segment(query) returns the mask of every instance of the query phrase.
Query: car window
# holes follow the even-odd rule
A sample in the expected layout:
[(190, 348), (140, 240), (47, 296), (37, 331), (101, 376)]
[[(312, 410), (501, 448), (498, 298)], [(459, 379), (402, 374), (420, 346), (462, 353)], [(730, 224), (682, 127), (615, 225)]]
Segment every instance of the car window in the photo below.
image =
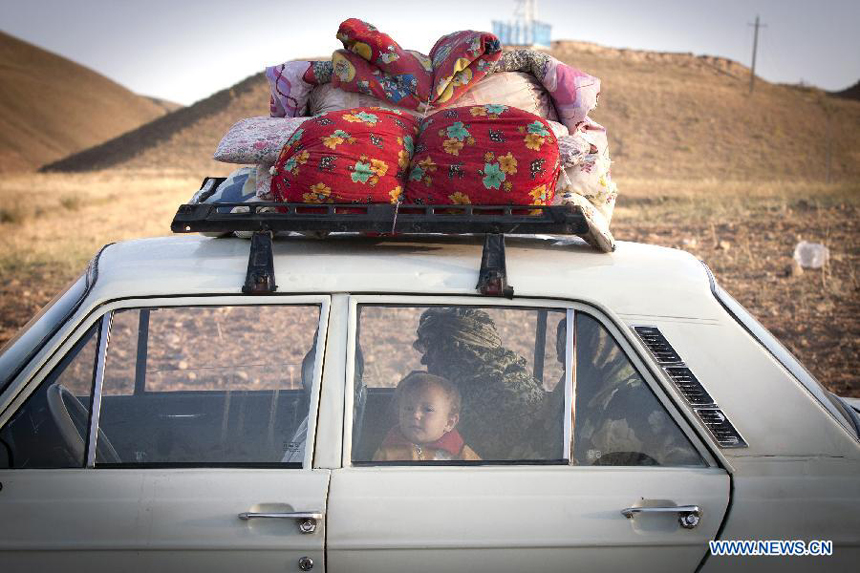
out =
[[(578, 311), (575, 318), (575, 364), (576, 376), (572, 462), (578, 465), (621, 465), (702, 466), (706, 464), (654, 395), (616, 341), (603, 325), (593, 317)], [(559, 345), (565, 344), (565, 339), (560, 332)]]
[(85, 275), (78, 278), (58, 294), (18, 331), (16, 335), (0, 348), (0, 393), (4, 390), (25, 365), (38, 351), (46, 340), (56, 332), (80, 303), (87, 290), (87, 277)]
[(102, 387), (99, 428), (113, 448), (98, 450), (95, 465), (115, 464), (162, 465), (214, 465), (301, 464), (304, 455), (320, 308), (316, 305), (265, 305), (261, 306), (173, 307), (120, 310), (114, 313)]
[(564, 367), (555, 359), (554, 333), (567, 312), (563, 309), (492, 307), (358, 305), (352, 462), (357, 463), (391, 463), (434, 462), (567, 463), (563, 427), (545, 423), (547, 400), (563, 377)]
[(10, 468), (60, 468), (83, 467), (84, 460), (98, 338), (96, 334), (99, 325), (93, 325), (60, 362), (0, 431), (0, 441), (5, 449), (6, 463), (0, 466)]

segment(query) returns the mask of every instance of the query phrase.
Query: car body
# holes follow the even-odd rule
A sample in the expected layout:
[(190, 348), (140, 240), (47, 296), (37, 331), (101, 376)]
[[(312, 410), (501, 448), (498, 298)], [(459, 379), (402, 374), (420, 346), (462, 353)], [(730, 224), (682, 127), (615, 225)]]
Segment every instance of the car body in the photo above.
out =
[[(0, 360), (0, 437), (7, 457), (0, 473), (0, 568), (5, 571), (70, 570), (438, 571), (701, 570), (852, 570), (860, 555), (860, 442), (850, 409), (823, 389), (782, 346), (717, 285), (704, 264), (686, 252), (622, 241), (613, 254), (598, 253), (576, 238), (508, 236), (504, 257), (512, 298), (480, 295), (475, 289), (483, 252), (481, 236), (360, 237), (346, 234), (321, 240), (290, 236), (272, 241), (276, 291), (266, 296), (242, 294), (249, 263), (249, 240), (192, 236), (146, 239), (106, 246), (79, 280), (8, 345)], [(464, 403), (459, 428), (483, 461), (377, 462), (373, 455), (395, 423), (389, 414), (396, 384), (408, 371), (431, 366), (417, 349), (422, 318), (439, 310), (490, 316), (505, 349), (493, 355), (513, 357), (501, 376), (525, 367), (547, 397), (529, 416), (503, 414), (511, 404), (486, 393), (490, 417), (465, 421), (484, 389), (462, 388)], [(709, 555), (709, 540), (832, 540), (832, 556), (734, 557)], [(514, 427), (528, 427), (529, 438), (521, 443)]]

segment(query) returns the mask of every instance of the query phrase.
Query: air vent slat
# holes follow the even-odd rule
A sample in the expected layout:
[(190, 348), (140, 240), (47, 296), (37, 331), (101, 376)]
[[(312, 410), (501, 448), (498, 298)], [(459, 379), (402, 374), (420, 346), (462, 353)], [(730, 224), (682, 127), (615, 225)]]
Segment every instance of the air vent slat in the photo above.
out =
[(719, 409), (695, 409), (696, 413), (709, 431), (714, 437), (720, 446), (724, 448), (743, 447), (747, 447), (746, 443), (731, 423)]
[(682, 362), (679, 356), (658, 329), (654, 327), (635, 327), (636, 332), (642, 341), (660, 364), (676, 364)]
[(688, 403), (694, 406), (709, 405), (714, 403), (712, 398), (689, 368), (683, 367), (665, 367), (666, 371)]

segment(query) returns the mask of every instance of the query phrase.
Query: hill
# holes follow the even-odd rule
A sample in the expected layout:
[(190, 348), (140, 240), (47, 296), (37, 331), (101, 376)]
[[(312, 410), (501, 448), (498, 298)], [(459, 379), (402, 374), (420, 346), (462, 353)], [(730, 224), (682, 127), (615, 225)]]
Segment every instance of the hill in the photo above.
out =
[[(555, 41), (551, 54), (602, 79), (601, 103), (592, 115), (609, 130), (615, 177), (657, 179), (824, 180), (828, 153), (832, 180), (857, 179), (860, 175), (860, 102), (834, 97), (821, 90), (772, 84), (758, 78), (753, 95), (749, 93), (749, 68), (723, 58), (680, 53), (661, 53), (607, 48), (586, 42)], [(176, 170), (215, 175), (228, 173), (233, 166), (211, 161), (211, 155), (224, 132), (239, 118), (267, 114), (268, 94), (263, 74), (257, 74), (192, 106), (182, 109), (111, 141), (48, 166), (51, 171), (88, 171), (109, 168)]]
[(92, 70), (4, 33), (0, 32), (0, 147), (0, 172), (31, 171), (43, 165), (115, 137), (167, 113), (171, 104), (152, 100), (138, 95)]
[(847, 99), (860, 100), (860, 80), (851, 86), (843, 90), (835, 92), (832, 92), (834, 96), (845, 98)]

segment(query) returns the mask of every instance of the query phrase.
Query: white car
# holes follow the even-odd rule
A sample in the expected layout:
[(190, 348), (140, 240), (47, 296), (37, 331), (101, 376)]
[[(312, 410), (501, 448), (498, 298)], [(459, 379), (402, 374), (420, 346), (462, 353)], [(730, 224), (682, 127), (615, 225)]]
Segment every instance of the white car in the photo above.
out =
[[(0, 364), (0, 572), (22, 571), (634, 571), (855, 570), (860, 554), (860, 446), (857, 415), (847, 404), (824, 390), (786, 350), (716, 283), (701, 261), (682, 251), (622, 241), (613, 254), (598, 253), (578, 239), (544, 235), (451, 235), (461, 219), (486, 217), (482, 231), (528, 231), (515, 211), (482, 214), (467, 207), (466, 213), (400, 211), (398, 224), (423, 234), (371, 238), (343, 232), (321, 239), (256, 233), (253, 240), (188, 236), (138, 240), (105, 246), (83, 275), (6, 345)], [(394, 224), (381, 206), (364, 214), (332, 210), (238, 215), (209, 212), (194, 225), (178, 217), (178, 230), (275, 229), (356, 231), (362, 219), (370, 231)], [(412, 438), (404, 378), (413, 370), (447, 378), (442, 405), (444, 432), (424, 439)], [(712, 553), (712, 541), (767, 541), (740, 550), (766, 555), (730, 556)]]

